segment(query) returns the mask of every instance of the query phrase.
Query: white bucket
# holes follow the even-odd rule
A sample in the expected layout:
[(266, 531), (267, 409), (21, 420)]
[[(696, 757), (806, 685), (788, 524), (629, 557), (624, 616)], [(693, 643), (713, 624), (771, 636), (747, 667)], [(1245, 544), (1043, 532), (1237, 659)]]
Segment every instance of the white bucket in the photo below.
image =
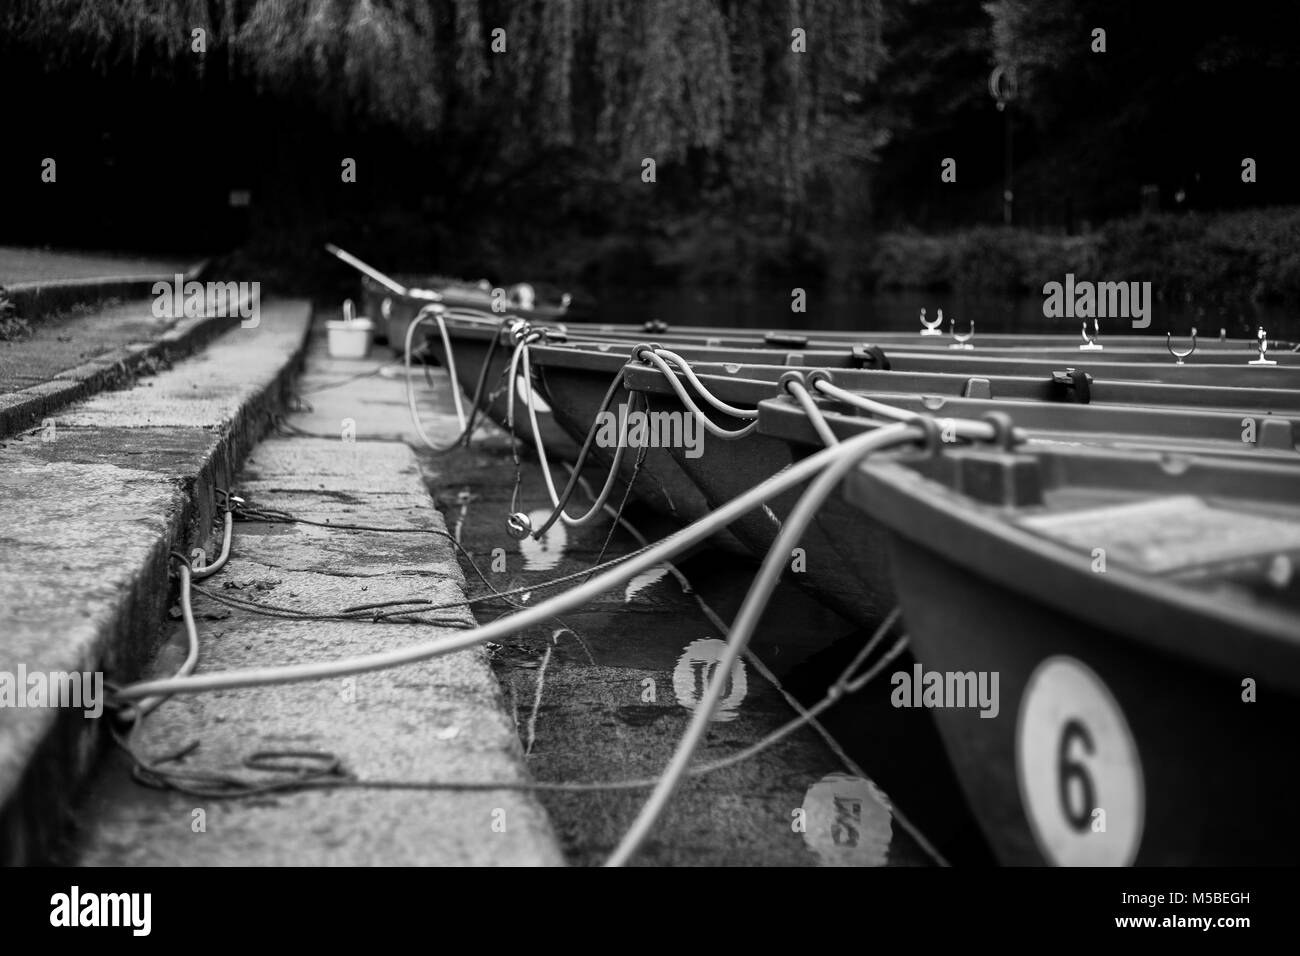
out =
[(370, 319), (363, 317), (353, 317), (352, 302), (349, 300), (344, 303), (344, 319), (327, 321), (329, 355), (333, 358), (358, 359), (364, 358), (369, 354), (374, 326)]

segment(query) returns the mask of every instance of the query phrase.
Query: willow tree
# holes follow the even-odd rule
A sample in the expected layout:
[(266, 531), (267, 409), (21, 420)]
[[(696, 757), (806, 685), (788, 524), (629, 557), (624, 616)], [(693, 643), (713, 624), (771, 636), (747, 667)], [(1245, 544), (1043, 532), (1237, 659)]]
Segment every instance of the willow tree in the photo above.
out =
[[(493, 152), (473, 162), (522, 167), (562, 150), (587, 176), (613, 185), (635, 182), (643, 157), (653, 157), (661, 169), (703, 155), (723, 173), (731, 204), (779, 210), (787, 228), (796, 229), (820, 210), (835, 210), (835, 192), (845, 180), (860, 176), (876, 140), (861, 103), (883, 60), (880, 0), (241, 0), (11, 0), (0, 17), (8, 41), (41, 52), (52, 69), (68, 63), (92, 63), (102, 70), (191, 71), (201, 83), (218, 62), (226, 74), (272, 96), (314, 104), (314, 111), (349, 127), (384, 126), (419, 144), (486, 133)], [(196, 31), (202, 31), (205, 56), (193, 56)]]

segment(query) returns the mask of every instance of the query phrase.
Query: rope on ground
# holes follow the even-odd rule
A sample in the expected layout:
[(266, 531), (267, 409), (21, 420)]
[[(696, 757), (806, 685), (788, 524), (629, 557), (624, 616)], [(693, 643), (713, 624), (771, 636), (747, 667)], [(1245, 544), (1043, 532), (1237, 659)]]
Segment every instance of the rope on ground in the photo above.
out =
[[(223, 771), (170, 766), (196, 753), (201, 747), (197, 740), (160, 757), (147, 758), (140, 753), (135, 740), (144, 724), (137, 719), (125, 736), (115, 731), (114, 739), (131, 760), (133, 779), (145, 786), (210, 799), (233, 799), (313, 789), (351, 788), (406, 791), (442, 791), (453, 792), (516, 791), (581, 793), (652, 789), (660, 782), (657, 777), (571, 782), (365, 779), (348, 772), (339, 756), (327, 751), (260, 750), (243, 759), (243, 768), (260, 773), (279, 773), (279, 778), (256, 778)], [(861, 677), (853, 679), (857, 658), (830, 687), (821, 701), (739, 752), (688, 768), (687, 775), (694, 779), (730, 768), (758, 755), (814, 720), (833, 704), (871, 682), (904, 648), (908, 639), (904, 636)]]

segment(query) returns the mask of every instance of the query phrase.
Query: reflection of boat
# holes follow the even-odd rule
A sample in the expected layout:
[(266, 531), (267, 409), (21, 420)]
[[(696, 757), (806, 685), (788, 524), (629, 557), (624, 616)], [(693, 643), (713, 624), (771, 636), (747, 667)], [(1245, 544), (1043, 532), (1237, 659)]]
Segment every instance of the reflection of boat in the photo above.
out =
[(883, 866), (887, 864), (892, 836), (892, 812), (887, 796), (870, 780), (843, 773), (830, 773), (809, 787), (800, 810), (802, 817), (797, 823), (805, 843), (824, 866)]
[(1032, 445), (1011, 449), (941, 447), (936, 453), (881, 456), (864, 462), (846, 485), (849, 502), (888, 532), (888, 561), (916, 656), (927, 668), (948, 674), (1000, 674), (1000, 715), (988, 720), (969, 707), (938, 707), (934, 713), (963, 786), (998, 856), (1004, 863), (1153, 864), (1294, 862), (1300, 843), (1290, 830), (1274, 823), (1291, 811), (1287, 761), (1300, 691), (1300, 578), (1300, 472), (1271, 464)]
[[(683, 652), (676, 663), (673, 674), (674, 692), (679, 704), (689, 710), (695, 710), (707, 686), (715, 677), (719, 659), (725, 647), (725, 642), (714, 638), (702, 638), (691, 643)], [(727, 722), (736, 718), (748, 693), (748, 678), (744, 661), (737, 661), (729, 677), (723, 700), (712, 717), (714, 721)]]

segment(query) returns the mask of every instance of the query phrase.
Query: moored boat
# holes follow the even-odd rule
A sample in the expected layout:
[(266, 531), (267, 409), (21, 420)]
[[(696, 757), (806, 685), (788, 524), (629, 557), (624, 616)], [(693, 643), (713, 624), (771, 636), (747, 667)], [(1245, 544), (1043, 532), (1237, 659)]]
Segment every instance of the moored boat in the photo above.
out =
[(1198, 337), (1195, 332), (1186, 340), (1179, 338), (1177, 350), (1171, 336), (1128, 331), (1102, 336), (1069, 332), (1029, 333), (974, 333), (973, 328), (959, 333), (954, 322), (947, 333), (933, 327), (909, 331), (877, 329), (753, 329), (741, 327), (687, 325), (652, 319), (641, 323), (615, 323), (574, 320), (571, 312), (550, 314), (540, 305), (534, 312), (514, 311), (510, 313), (539, 320), (555, 337), (564, 336), (570, 341), (644, 341), (647, 337), (708, 347), (773, 349), (786, 351), (815, 350), (865, 342), (906, 350), (998, 352), (1008, 350), (1043, 349), (1071, 351), (1096, 357), (1112, 352), (1150, 351), (1162, 357), (1171, 354), (1187, 359), (1196, 355), (1229, 356), (1260, 352), (1261, 346), (1271, 358), (1299, 351), (1300, 347), (1288, 342), (1269, 342), (1262, 329), (1256, 338), (1229, 337), (1221, 331), (1219, 337)]
[[(598, 423), (598, 415), (608, 411), (619, 428), (633, 410), (631, 395), (621, 381), (621, 364), (615, 356), (559, 346), (534, 346), (529, 351), (536, 386), (547, 402), (555, 421), (564, 429), (575, 444), (582, 445)], [(708, 513), (708, 505), (696, 485), (681, 471), (665, 447), (642, 446), (623, 456), (618, 466), (620, 480), (630, 487), (637, 498), (656, 510), (682, 523), (691, 523)], [(591, 454), (604, 467), (613, 467), (615, 446), (605, 441), (592, 441)], [(746, 549), (729, 534), (719, 537), (726, 549), (748, 554)]]
[[(1275, 824), (1290, 813), (1289, 754), (1300, 689), (1300, 581), (1292, 570), (1300, 560), (1300, 472), (1277, 464), (1068, 447), (961, 447), (939, 444), (929, 453), (880, 456), (864, 461), (846, 483), (847, 500), (888, 535), (888, 562), (922, 680), (939, 690), (929, 704), (971, 804), (1000, 860), (1008, 864), (1163, 865), (1294, 862), (1300, 843), (1288, 827)], [(995, 717), (943, 696), (968, 676), (997, 675)]]
[[(836, 370), (819, 376), (904, 412), (943, 418), (976, 418), (990, 411), (1009, 411), (1037, 441), (1196, 450), (1216, 455), (1296, 460), (1297, 422), (1274, 409), (1245, 408), (1254, 397), (1253, 390), (1200, 388), (1175, 385), (1091, 380), (1090, 404), (1078, 404), (1077, 384), (1049, 379), (981, 379), (977, 390), (962, 376), (914, 378), (907, 373)], [(737, 375), (765, 376), (765, 380), (706, 374), (712, 366), (696, 366), (697, 379), (717, 398), (732, 406), (758, 408), (758, 430), (734, 441), (707, 439), (704, 454), (686, 454), (683, 448), (668, 449), (682, 470), (696, 482), (711, 508), (718, 507), (824, 445), (823, 437), (798, 402), (780, 396), (784, 390), (775, 378), (789, 374), (790, 368), (742, 366)], [(800, 554), (792, 556), (793, 576), (841, 614), (867, 626), (890, 609), (892, 596), (878, 531), (832, 499), (805, 532)], [(798, 489), (776, 497), (732, 525), (733, 532), (758, 556), (765, 555), (798, 496)], [(624, 371), (628, 388), (651, 395), (656, 406), (676, 414), (690, 414), (660, 369), (632, 363)], [(839, 440), (879, 425), (879, 421), (853, 409), (823, 401), (821, 415)], [(1278, 390), (1267, 399), (1300, 420), (1300, 391)], [(746, 421), (720, 412), (700, 400), (696, 406), (724, 429), (738, 429)], [(1014, 401), (962, 397), (963, 392), (994, 393), (1013, 393), (1024, 396)], [(950, 395), (903, 391), (918, 385), (943, 387)], [(1200, 407), (1182, 407), (1183, 402), (1200, 402)], [(688, 381), (681, 382), (688, 392), (696, 391)]]
[[(1082, 359), (1063, 348), (1058, 359), (1032, 354), (1005, 356), (933, 353), (886, 352), (878, 346), (848, 343), (829, 349), (806, 350), (733, 348), (672, 342), (673, 349), (694, 363), (714, 363), (731, 376), (748, 366), (815, 367), (830, 369), (879, 369), (968, 375), (972, 378), (1029, 377), (1045, 381), (1085, 377), (1130, 381), (1162, 382), (1173, 385), (1279, 389), (1300, 387), (1300, 373), (1287, 366), (1253, 366), (1240, 356), (1230, 361), (1226, 353), (1217, 364), (1177, 364), (1171, 361), (1118, 362), (1093, 356)], [(500, 387), (509, 364), (511, 330), (482, 322), (463, 322), (452, 319), (445, 323), (460, 368), (472, 370), (459, 376), (463, 388), (470, 392), (476, 385), (473, 371), (494, 354), (488, 380), (495, 397), (487, 406), (488, 414), (503, 428), (507, 420), (507, 391)], [(542, 331), (542, 342), (601, 357), (589, 360), (612, 379), (624, 362), (633, 359), (636, 342), (612, 341), (556, 341), (554, 333)], [(529, 445), (534, 443), (526, 422), (526, 411), (521, 401), (516, 405), (515, 427)], [(548, 412), (538, 416), (550, 443), (569, 444), (560, 429), (547, 427)], [(426, 342), (430, 350), (445, 365), (447, 355), (437, 330)]]

